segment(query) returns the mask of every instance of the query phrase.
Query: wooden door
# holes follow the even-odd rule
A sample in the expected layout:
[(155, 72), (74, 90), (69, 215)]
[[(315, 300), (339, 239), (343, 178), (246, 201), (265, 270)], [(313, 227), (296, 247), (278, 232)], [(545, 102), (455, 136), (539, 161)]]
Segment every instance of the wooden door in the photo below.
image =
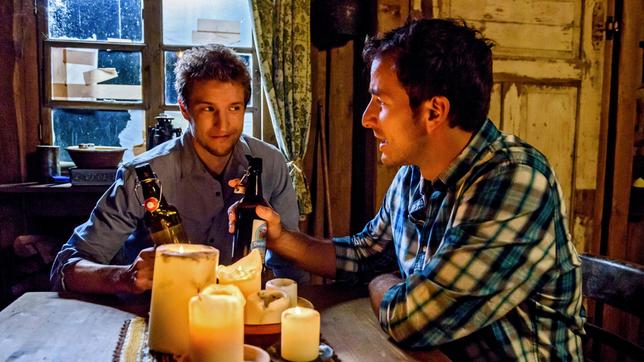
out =
[[(495, 41), (494, 54), (494, 74), (495, 80), (489, 117), (504, 131), (515, 134), (536, 147), (548, 157), (562, 186), (568, 211), (571, 232), (579, 251), (590, 250), (591, 243), (600, 238), (593, 233), (595, 200), (599, 162), (600, 117), (602, 108), (604, 49), (603, 27), (605, 16), (606, 0), (476, 0), (443, 0), (439, 1), (414, 1), (411, 5), (422, 9), (425, 16), (462, 18), (468, 23), (482, 30), (485, 36)], [(392, 172), (379, 172), (378, 185), (388, 185)], [(377, 187), (376, 205), (384, 194), (386, 187)]]
[(588, 250), (593, 239), (595, 195), (597, 188), (600, 120), (602, 101), (604, 48), (603, 33), (597, 27), (604, 24), (606, 1), (589, 1), (569, 0), (557, 1), (527, 0), (523, 1), (501, 0), (472, 1), (464, 0), (443, 1), (438, 13), (442, 17), (461, 17), (483, 30), (484, 34), (496, 42), (494, 66), (495, 83), (490, 116), (502, 130), (516, 134), (540, 150), (547, 156), (555, 171), (563, 189), (568, 210), (571, 233), (579, 250)]

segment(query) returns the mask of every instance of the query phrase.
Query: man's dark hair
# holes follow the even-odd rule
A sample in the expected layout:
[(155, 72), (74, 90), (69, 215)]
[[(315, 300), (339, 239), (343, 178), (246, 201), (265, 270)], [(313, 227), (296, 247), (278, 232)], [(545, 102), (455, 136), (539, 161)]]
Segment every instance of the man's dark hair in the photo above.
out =
[(179, 99), (187, 106), (188, 101), (193, 81), (198, 80), (216, 80), (222, 82), (232, 82), (239, 83), (244, 89), (244, 96), (245, 106), (249, 102), (251, 94), (251, 82), (249, 73), (245, 64), (241, 58), (232, 50), (222, 45), (217, 44), (207, 45), (186, 50), (176, 64), (174, 72), (176, 77), (175, 86)]
[(493, 81), (492, 66), (492, 42), (484, 37), (481, 32), (468, 26), (463, 20), (447, 19), (424, 19), (415, 21), (377, 37), (368, 39), (363, 52), (363, 58), (368, 67), (377, 58), (387, 58), (393, 61), (398, 78), (408, 94), (411, 108), (416, 113), (421, 103), (435, 96), (444, 96), (450, 101), (450, 127), (457, 126), (466, 131), (472, 131), (478, 129), (485, 119), (489, 110), (490, 94)]

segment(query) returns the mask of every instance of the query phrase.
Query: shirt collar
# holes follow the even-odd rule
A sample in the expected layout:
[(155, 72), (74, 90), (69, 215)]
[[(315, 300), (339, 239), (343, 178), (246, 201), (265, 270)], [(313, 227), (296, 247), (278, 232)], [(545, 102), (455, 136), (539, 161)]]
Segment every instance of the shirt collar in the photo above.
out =
[(448, 167), (438, 178), (434, 183), (433, 187), (436, 189), (442, 183), (450, 189), (454, 190), (462, 177), (470, 170), (481, 155), (488, 147), (491, 143), (499, 137), (501, 133), (496, 127), (491, 120), (487, 119), (480, 128), (472, 137), (467, 145), (456, 158), (452, 161)]

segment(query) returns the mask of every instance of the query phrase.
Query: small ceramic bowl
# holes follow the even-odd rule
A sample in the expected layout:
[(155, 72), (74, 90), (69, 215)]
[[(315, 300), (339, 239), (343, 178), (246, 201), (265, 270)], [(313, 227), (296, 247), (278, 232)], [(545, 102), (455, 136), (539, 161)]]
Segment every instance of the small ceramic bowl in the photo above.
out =
[(270, 362), (270, 357), (268, 353), (262, 349), (253, 345), (245, 344), (244, 347), (244, 361), (257, 362)]
[(121, 160), (126, 149), (122, 147), (102, 146), (96, 146), (83, 144), (78, 146), (71, 146), (66, 148), (72, 160), (78, 168), (91, 169), (103, 169), (116, 168)]

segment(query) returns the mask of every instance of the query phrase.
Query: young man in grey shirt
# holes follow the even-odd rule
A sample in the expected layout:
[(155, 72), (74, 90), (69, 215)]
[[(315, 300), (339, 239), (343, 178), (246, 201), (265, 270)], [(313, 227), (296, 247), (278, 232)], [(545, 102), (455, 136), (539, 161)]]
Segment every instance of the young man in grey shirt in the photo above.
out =
[[(136, 195), (137, 178), (134, 169), (137, 164), (149, 163), (161, 182), (164, 197), (179, 210), (184, 227), (191, 242), (211, 245), (220, 250), (220, 264), (230, 264), (232, 237), (228, 232), (227, 208), (242, 197), (226, 184), (229, 180), (241, 177), (248, 165), (245, 155), (263, 158), (264, 172), (262, 177), (264, 197), (282, 216), (283, 224), (292, 229), (299, 227), (296, 196), (290, 180), (284, 157), (274, 146), (242, 134), (245, 109), (250, 97), (250, 76), (242, 60), (231, 50), (222, 46), (216, 45), (191, 49), (185, 52), (175, 68), (177, 93), (182, 114), (189, 122), (189, 127), (182, 136), (164, 143), (142, 154), (119, 168), (115, 182), (99, 200), (88, 221), (78, 227), (57, 256), (51, 272), (51, 281), (55, 289), (87, 293), (139, 293), (151, 288), (154, 262), (154, 252), (143, 221), (145, 211)], [(267, 256), (267, 264), (277, 276), (294, 278), (302, 283), (307, 275), (269, 252)]]

